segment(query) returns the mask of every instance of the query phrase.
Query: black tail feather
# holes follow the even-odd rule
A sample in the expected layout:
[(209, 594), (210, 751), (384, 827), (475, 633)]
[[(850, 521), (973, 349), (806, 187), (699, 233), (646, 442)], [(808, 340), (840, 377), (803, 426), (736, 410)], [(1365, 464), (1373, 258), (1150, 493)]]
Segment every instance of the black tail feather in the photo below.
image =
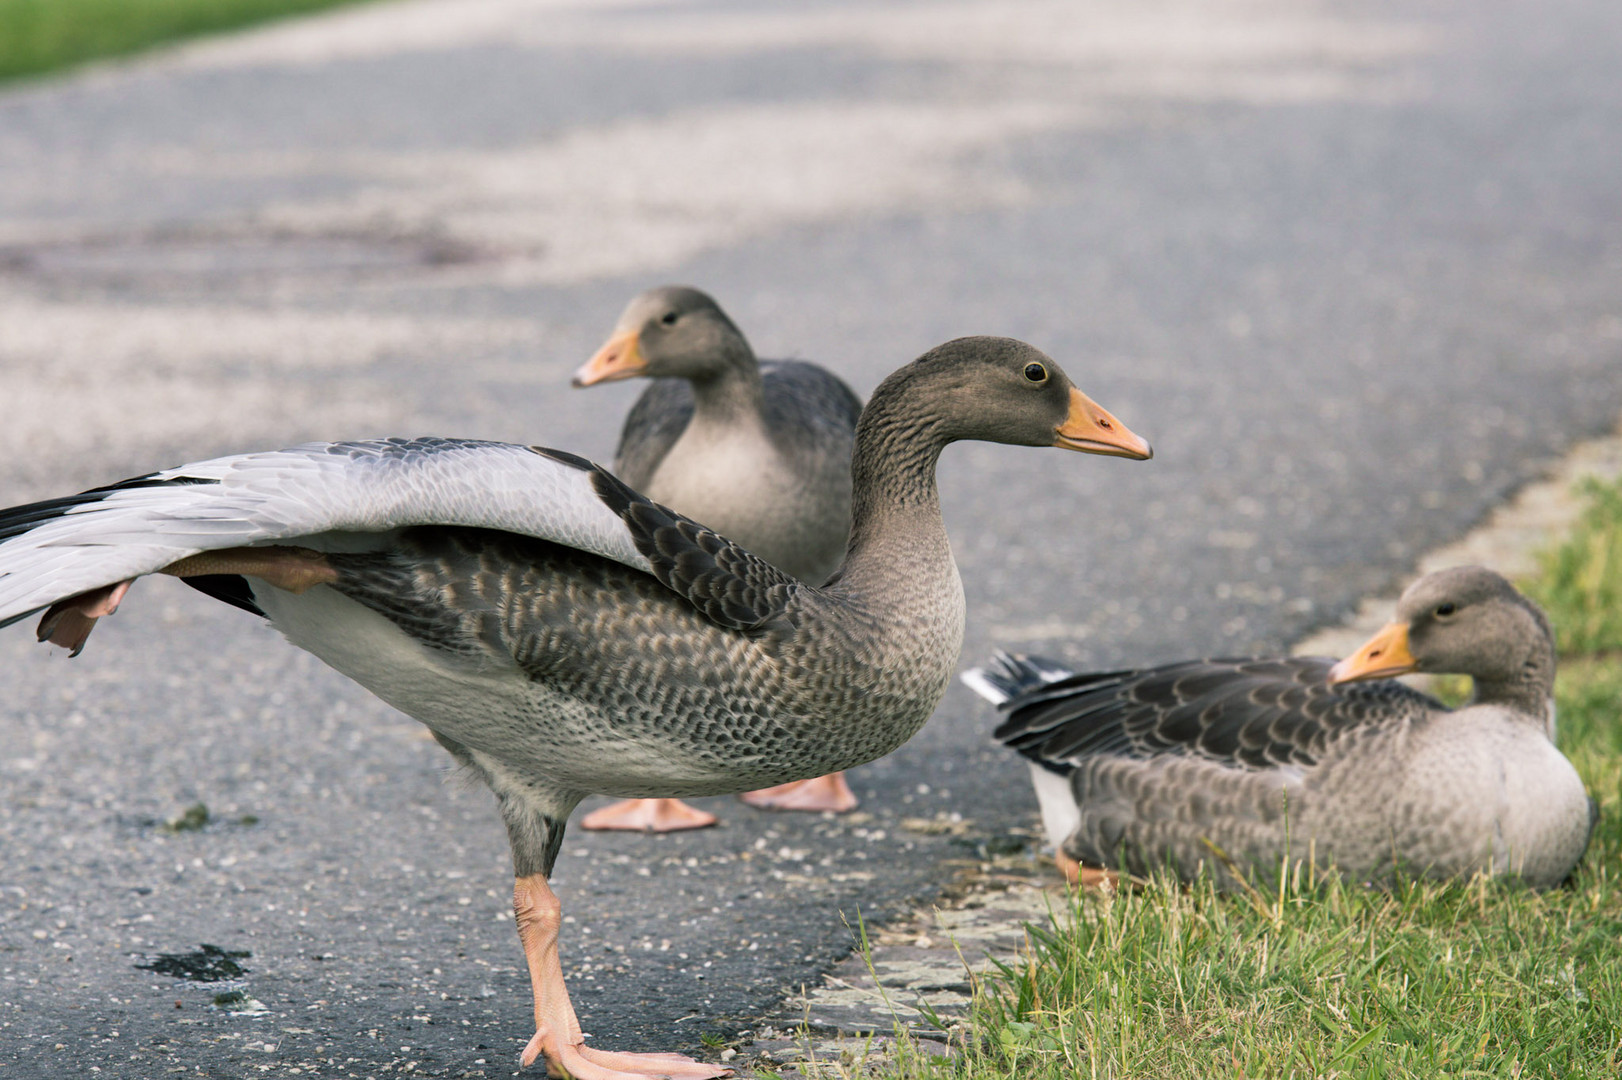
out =
[(989, 701), (1000, 706), (1014, 699), (1044, 687), (1055, 681), (1070, 677), (1074, 672), (1056, 661), (1040, 657), (1016, 656), (998, 649), (984, 666), (970, 669), (960, 677), (963, 682)]
[(267, 617), (255, 602), (252, 591), (245, 577), (232, 574), (214, 574), (184, 577), (180, 578), (185, 584), (211, 597), (261, 617)]

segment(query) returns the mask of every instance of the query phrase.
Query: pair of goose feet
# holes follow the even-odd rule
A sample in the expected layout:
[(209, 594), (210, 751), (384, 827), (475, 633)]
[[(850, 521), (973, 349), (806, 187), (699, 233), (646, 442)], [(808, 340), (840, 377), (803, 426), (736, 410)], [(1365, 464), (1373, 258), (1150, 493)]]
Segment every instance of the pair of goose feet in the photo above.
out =
[[(690, 806), (677, 799), (629, 799), (596, 810), (584, 816), (580, 822), (581, 827), (590, 830), (623, 830), (653, 832), (665, 832), (708, 827), (717, 823), (715, 815)], [(819, 812), (846, 812), (857, 807), (857, 800), (845, 780), (842, 771), (821, 777), (793, 782), (739, 795), (744, 802), (761, 809)]]

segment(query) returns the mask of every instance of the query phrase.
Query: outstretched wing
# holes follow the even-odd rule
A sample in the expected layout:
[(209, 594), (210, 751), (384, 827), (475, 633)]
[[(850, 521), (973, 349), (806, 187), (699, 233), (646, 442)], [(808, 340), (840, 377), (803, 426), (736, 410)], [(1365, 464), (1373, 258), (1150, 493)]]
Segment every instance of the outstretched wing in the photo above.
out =
[(996, 737), (1026, 757), (1064, 773), (1092, 758), (1110, 756), (1144, 759), (1167, 754), (1194, 756), (1232, 767), (1250, 769), (1314, 765), (1331, 742), (1346, 732), (1408, 713), (1441, 707), (1434, 700), (1391, 680), (1331, 687), (1326, 680), (1332, 660), (1314, 657), (1194, 660), (1151, 669), (1072, 675), (1032, 688), (1006, 702), (1007, 719), (996, 729)]
[(182, 558), (206, 550), (298, 540), (317, 548), (324, 533), (378, 533), (415, 524), (472, 525), (542, 537), (648, 570), (624, 523), (596, 495), (589, 467), (511, 444), (443, 439), (391, 440), (308, 444), (278, 451), (231, 456), (169, 469), (75, 495), (0, 511), (0, 625), (10, 624), (57, 601), (162, 568)]
[(377, 534), (415, 525), (473, 526), (531, 536), (586, 551), (652, 574), (719, 624), (754, 630), (770, 622), (792, 579), (702, 527), (649, 502), (591, 462), (567, 453), (501, 443), (436, 439), (309, 444), (280, 451), (232, 456), (170, 469), (71, 496), (0, 511), (0, 627), (59, 601), (157, 570), (201, 551), (284, 542), (325, 549), (354, 546), (353, 534)]

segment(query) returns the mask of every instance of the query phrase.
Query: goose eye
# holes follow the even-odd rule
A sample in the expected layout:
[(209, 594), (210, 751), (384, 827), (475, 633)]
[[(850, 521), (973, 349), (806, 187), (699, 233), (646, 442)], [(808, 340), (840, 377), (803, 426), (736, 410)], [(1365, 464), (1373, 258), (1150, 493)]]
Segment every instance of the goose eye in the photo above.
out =
[(1454, 614), (1456, 610), (1456, 605), (1451, 602), (1447, 602), (1440, 605), (1436, 608), (1434, 613), (1437, 618), (1446, 618)]
[(1024, 367), (1024, 376), (1030, 381), (1034, 383), (1039, 383), (1044, 381), (1048, 378), (1048, 374), (1044, 366), (1039, 363), (1032, 362)]
[(669, 326), (675, 325), (679, 317), (677, 313), (673, 311), (668, 311), (661, 316), (660, 321), (662, 325)]

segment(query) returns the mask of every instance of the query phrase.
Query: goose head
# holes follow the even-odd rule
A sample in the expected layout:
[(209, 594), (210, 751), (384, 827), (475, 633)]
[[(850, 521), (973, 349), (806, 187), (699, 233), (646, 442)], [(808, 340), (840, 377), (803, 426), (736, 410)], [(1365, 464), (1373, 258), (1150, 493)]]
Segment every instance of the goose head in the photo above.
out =
[(755, 369), (755, 355), (741, 332), (710, 296), (700, 290), (681, 286), (669, 286), (649, 290), (635, 297), (620, 316), (608, 341), (573, 375), (573, 386), (582, 387), (639, 376), (684, 378), (701, 382), (715, 379), (735, 370)]
[(1395, 619), (1351, 655), (1330, 669), (1331, 684), (1387, 677), (1413, 672), (1463, 674), (1475, 680), (1477, 701), (1507, 696), (1524, 697), (1540, 706), (1547, 699), (1554, 673), (1554, 639), (1544, 613), (1502, 576), (1481, 566), (1464, 566), (1428, 574), (1409, 587), (1399, 600)]
[(1034, 347), (1011, 338), (964, 337), (942, 344), (891, 375), (875, 390), (858, 426), (858, 445), (888, 431), (907, 430), (917, 441), (938, 447), (957, 440), (978, 440), (1025, 446), (1052, 446), (1081, 452), (1146, 460), (1153, 456), (1150, 445), (1077, 388), (1056, 362)]

